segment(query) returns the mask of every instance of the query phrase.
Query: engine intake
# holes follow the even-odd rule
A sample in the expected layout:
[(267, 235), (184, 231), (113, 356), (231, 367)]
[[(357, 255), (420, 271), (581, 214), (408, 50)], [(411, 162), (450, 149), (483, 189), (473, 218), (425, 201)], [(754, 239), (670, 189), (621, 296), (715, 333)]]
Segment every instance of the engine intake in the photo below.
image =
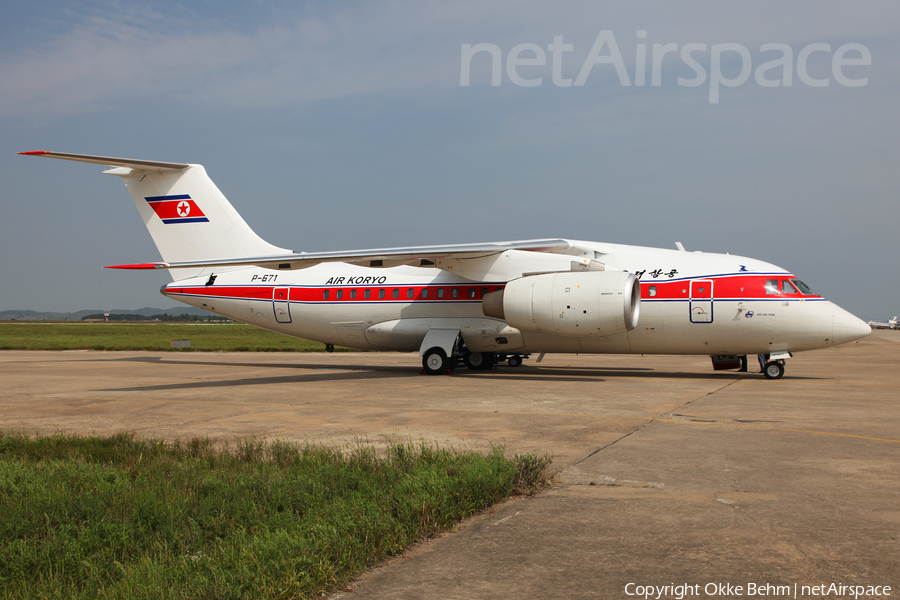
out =
[(606, 336), (633, 330), (638, 324), (640, 308), (640, 284), (633, 274), (622, 271), (601, 271), (597, 272), (566, 272), (532, 275), (510, 281), (503, 290), (484, 295), (482, 309), (485, 316), (501, 319), (519, 330), (540, 332), (569, 337)]

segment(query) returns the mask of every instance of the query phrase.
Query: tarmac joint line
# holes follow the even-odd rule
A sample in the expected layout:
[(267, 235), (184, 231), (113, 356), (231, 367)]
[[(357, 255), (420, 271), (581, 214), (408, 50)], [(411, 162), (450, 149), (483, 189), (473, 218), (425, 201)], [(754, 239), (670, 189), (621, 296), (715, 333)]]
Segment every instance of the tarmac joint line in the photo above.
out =
[[(576, 462), (570, 466), (575, 466), (587, 460), (602, 451), (614, 445), (635, 433), (639, 432), (653, 421), (662, 420), (659, 416), (654, 418), (648, 418), (645, 422), (635, 429), (605, 445), (595, 450)], [(670, 414), (675, 410), (681, 409), (697, 401), (715, 394), (739, 381), (743, 381), (744, 377), (740, 379), (732, 380), (722, 386), (684, 403), (671, 411), (668, 411), (663, 415)]]

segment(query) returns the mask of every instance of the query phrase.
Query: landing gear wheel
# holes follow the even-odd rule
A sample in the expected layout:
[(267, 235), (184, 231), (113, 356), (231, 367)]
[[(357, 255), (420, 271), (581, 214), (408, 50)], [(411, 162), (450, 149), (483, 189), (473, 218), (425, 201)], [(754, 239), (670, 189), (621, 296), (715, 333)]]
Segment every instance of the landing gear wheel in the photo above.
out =
[(483, 354), (479, 352), (469, 352), (464, 355), (463, 360), (466, 367), (471, 370), (478, 370), (482, 369), (485, 362), (485, 359)]
[(491, 368), (494, 363), (492, 353), (469, 352), (463, 356), (463, 361), (466, 367), (471, 370), (486, 370)]
[(325, 346), (325, 350), (327, 353), (331, 353), (334, 352), (334, 346), (331, 344), (326, 344)]
[(439, 375), (444, 373), (451, 368), (452, 363), (443, 350), (437, 346), (424, 352), (422, 364), (425, 371), (430, 375)]
[(517, 367), (522, 365), (523, 359), (522, 361), (522, 357), (518, 356), (510, 356), (507, 361), (509, 366), (513, 367)]
[(765, 366), (763, 371), (764, 375), (767, 379), (779, 379), (783, 376), (785, 371), (783, 363), (776, 361), (769, 361)]

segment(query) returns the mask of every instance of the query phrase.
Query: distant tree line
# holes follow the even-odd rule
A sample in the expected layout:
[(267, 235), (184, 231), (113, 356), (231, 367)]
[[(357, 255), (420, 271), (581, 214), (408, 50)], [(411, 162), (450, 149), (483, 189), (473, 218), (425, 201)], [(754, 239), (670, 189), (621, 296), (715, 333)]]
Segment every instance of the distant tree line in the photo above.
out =
[(227, 322), (232, 320), (226, 317), (215, 315), (192, 315), (185, 313), (178, 315), (170, 315), (166, 313), (148, 316), (138, 314), (120, 313), (112, 313), (108, 315), (101, 313), (85, 315), (81, 320), (136, 321), (154, 321), (177, 322)]

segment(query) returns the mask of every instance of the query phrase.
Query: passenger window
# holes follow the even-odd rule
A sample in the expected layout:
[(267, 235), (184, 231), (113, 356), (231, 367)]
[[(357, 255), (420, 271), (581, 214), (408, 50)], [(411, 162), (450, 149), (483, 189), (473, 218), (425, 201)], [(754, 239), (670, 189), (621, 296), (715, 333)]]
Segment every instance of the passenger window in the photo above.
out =
[(379, 293), (378, 295), (379, 299), (384, 299), (385, 297), (385, 289), (381, 288), (383, 289), (379, 289)]
[(648, 289), (648, 293), (650, 297), (652, 297), (656, 296), (657, 292), (657, 288), (655, 285), (651, 285)]
[(328, 298), (329, 300), (330, 291), (328, 290), (324, 290), (323, 295), (323, 299), (327, 300)]
[(475, 298), (476, 294), (476, 288), (470, 287), (468, 290), (468, 297), (471, 298)]
[(350, 297), (351, 299), (355, 299), (357, 295), (357, 291), (356, 289), (352, 289), (350, 292)]
[(398, 299), (399, 297), (399, 289), (395, 288), (394, 287), (392, 295), (394, 299)]
[(369, 289), (365, 289), (364, 292), (364, 299), (369, 299), (371, 295), (371, 290)]
[(444, 296), (444, 288), (438, 288), (437, 293), (437, 298), (443, 298)]
[(481, 288), (481, 296), (484, 297), (488, 292), (489, 294), (489, 288), (485, 287), (483, 288)]
[(771, 280), (766, 280), (765, 288), (766, 290), (766, 294), (778, 294), (779, 292), (778, 280), (773, 279)]
[(336, 299), (342, 299), (343, 291), (344, 290), (337, 290), (336, 295)]
[(408, 288), (407, 291), (407, 298), (409, 299), (413, 299), (415, 291), (414, 288)]
[(421, 298), (423, 299), (427, 299), (428, 295), (428, 290), (427, 288), (423, 288), (421, 294)]
[(457, 298), (459, 295), (459, 288), (454, 287), (451, 291), (451, 295), (453, 298)]

